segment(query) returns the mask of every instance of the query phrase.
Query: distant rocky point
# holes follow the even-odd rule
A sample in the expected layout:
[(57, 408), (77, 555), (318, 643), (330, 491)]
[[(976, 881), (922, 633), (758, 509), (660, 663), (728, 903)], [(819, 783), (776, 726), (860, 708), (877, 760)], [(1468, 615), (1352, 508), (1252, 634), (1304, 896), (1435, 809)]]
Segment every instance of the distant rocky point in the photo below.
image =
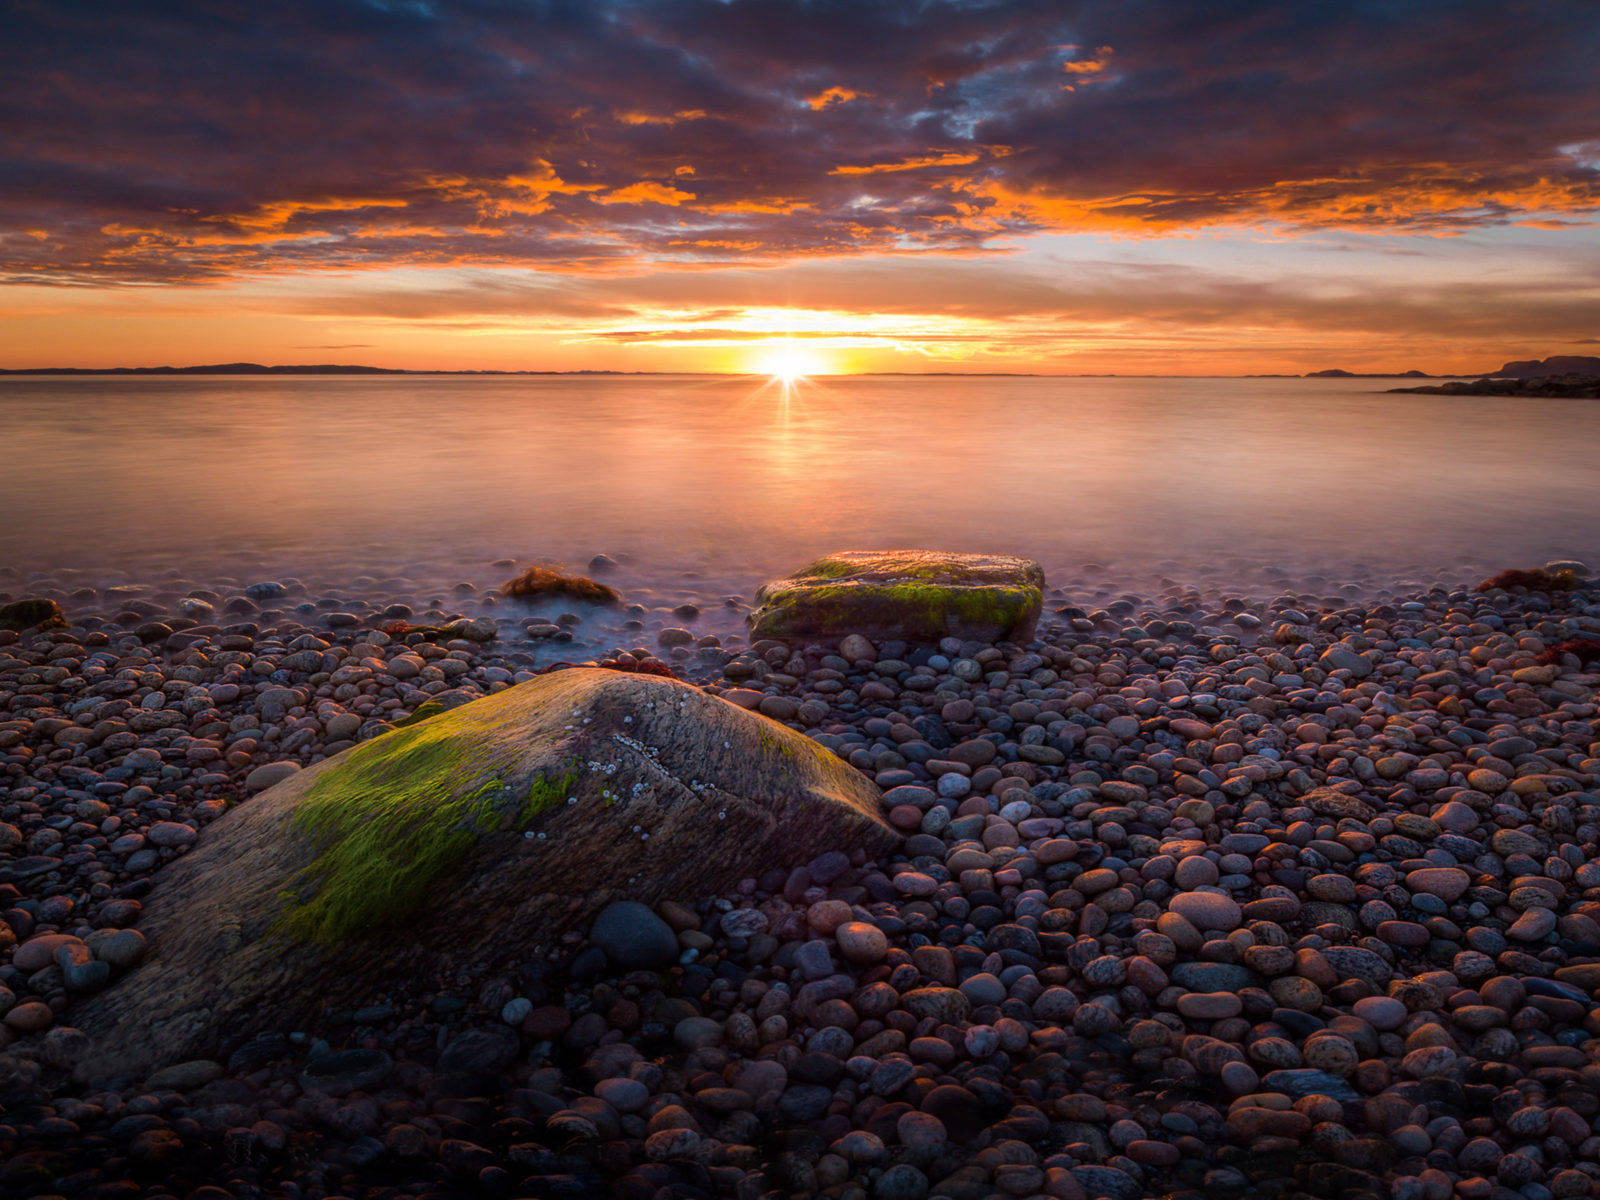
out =
[(1452, 381), (1440, 385), (1389, 389), (1390, 392), (1493, 397), (1556, 398), (1600, 398), (1600, 375), (1565, 375), (1519, 378), (1484, 378), (1468, 381)]
[(1524, 379), (1538, 379), (1560, 376), (1600, 376), (1600, 356), (1563, 355), (1550, 357), (1540, 360), (1509, 361), (1495, 372), (1486, 373), (1484, 377)]
[[(1432, 386), (1391, 388), (1389, 392), (1469, 396), (1488, 396), (1546, 398), (1600, 398), (1600, 356), (1560, 355), (1542, 359), (1509, 361), (1496, 371), (1488, 372), (1467, 380), (1455, 380)], [(1369, 378), (1384, 377), (1335, 368), (1308, 373), (1304, 378)], [(1407, 378), (1436, 378), (1418, 370), (1401, 373)]]

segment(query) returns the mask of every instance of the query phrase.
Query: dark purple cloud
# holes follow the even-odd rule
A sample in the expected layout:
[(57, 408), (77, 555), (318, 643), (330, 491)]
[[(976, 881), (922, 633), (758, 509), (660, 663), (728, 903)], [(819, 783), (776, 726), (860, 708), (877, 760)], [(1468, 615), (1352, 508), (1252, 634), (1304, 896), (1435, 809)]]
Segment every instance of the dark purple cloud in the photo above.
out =
[(659, 3), (364, 0), (121, 3), (13, 0), (0, 41), (0, 273), (32, 282), (188, 281), (236, 273), (414, 264), (511, 264), (603, 273), (646, 260), (709, 262), (886, 251), (977, 251), (1008, 235), (1044, 229), (1154, 230), (1225, 222), (1449, 231), (1518, 220), (1587, 219), (1600, 203), (1599, 25), (1590, 0), (1430, 0), (1256, 4), (1106, 0), (1094, 2), (663, 0)]

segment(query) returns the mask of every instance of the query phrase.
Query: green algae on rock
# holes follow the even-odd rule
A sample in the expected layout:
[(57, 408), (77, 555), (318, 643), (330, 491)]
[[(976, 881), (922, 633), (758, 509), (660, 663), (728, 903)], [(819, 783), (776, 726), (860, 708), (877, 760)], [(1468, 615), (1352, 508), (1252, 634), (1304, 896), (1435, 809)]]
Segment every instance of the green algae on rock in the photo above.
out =
[(446, 710), (444, 705), (438, 700), (428, 700), (419, 705), (411, 715), (393, 723), (396, 729), (409, 727), (438, 715)]
[(861, 774), (799, 733), (678, 681), (607, 670), (575, 668), (546, 675), (399, 728), (302, 770), (217, 820), (193, 850), (160, 873), (140, 921), (151, 951), (139, 967), (74, 1010), (74, 1025), (92, 1040), (80, 1077), (127, 1079), (171, 1062), (213, 1054), (221, 1040), (294, 1025), (319, 1010), (360, 1007), (396, 979), (503, 965), (529, 955), (614, 900), (692, 900), (769, 869), (791, 867), (832, 849), (883, 853), (899, 840), (881, 816), (877, 788)]
[(295, 937), (326, 942), (351, 938), (374, 926), (405, 919), (424, 904), (428, 887), (458, 863), (486, 834), (526, 825), (540, 813), (562, 801), (576, 778), (576, 770), (558, 779), (538, 777), (521, 789), (504, 781), (492, 755), (474, 755), (473, 723), (460, 708), (430, 717), (351, 749), (343, 771), (320, 776), (303, 794), (290, 822), (294, 831), (319, 847), (318, 854), (285, 891), (280, 927)]
[(875, 640), (897, 639), (926, 644), (951, 636), (982, 641), (1022, 641), (1031, 636), (1042, 607), (1044, 579), (1042, 568), (1031, 560), (1008, 556), (902, 550), (877, 552), (847, 551), (826, 556), (788, 577), (765, 584), (756, 594), (758, 606), (749, 619), (753, 636), (790, 640), (836, 640), (854, 632)]

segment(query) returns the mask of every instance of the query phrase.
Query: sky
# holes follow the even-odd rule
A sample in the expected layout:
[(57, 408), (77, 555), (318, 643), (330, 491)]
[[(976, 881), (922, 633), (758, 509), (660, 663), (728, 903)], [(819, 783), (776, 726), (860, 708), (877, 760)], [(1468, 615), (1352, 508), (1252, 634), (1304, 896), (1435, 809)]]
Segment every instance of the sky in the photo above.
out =
[(0, 367), (349, 362), (415, 369), (722, 371), (1006, 371), (1151, 374), (1295, 373), (1324, 368), (1485, 372), (1507, 359), (1600, 352), (1600, 19), (1593, 0), (1194, 0), (826, 0), (353, 0), (121, 3), (9, 0), (0, 58)]

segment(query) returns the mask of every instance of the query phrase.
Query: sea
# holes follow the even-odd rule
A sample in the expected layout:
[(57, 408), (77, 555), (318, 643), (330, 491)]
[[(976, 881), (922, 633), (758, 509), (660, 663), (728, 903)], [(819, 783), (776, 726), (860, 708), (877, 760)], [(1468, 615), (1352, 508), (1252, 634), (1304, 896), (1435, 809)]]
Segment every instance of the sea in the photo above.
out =
[(1471, 398), (1388, 393), (1401, 379), (898, 376), (815, 377), (790, 383), (744, 376), (13, 376), (0, 379), (0, 589), (17, 595), (42, 578), (96, 587), (167, 580), (182, 586), (293, 577), (326, 589), (376, 589), (398, 577), (427, 590), (493, 586), (513, 562), (550, 561), (580, 569), (604, 554), (655, 594), (690, 593), (705, 603), (747, 595), (761, 582), (831, 550), (915, 547), (1012, 553), (1040, 559), (1055, 584), (1093, 576), (1130, 588), (1195, 582), (1259, 592), (1289, 580), (1327, 591), (1447, 580), (1569, 557), (1600, 567), (1600, 402), (1579, 400)]

